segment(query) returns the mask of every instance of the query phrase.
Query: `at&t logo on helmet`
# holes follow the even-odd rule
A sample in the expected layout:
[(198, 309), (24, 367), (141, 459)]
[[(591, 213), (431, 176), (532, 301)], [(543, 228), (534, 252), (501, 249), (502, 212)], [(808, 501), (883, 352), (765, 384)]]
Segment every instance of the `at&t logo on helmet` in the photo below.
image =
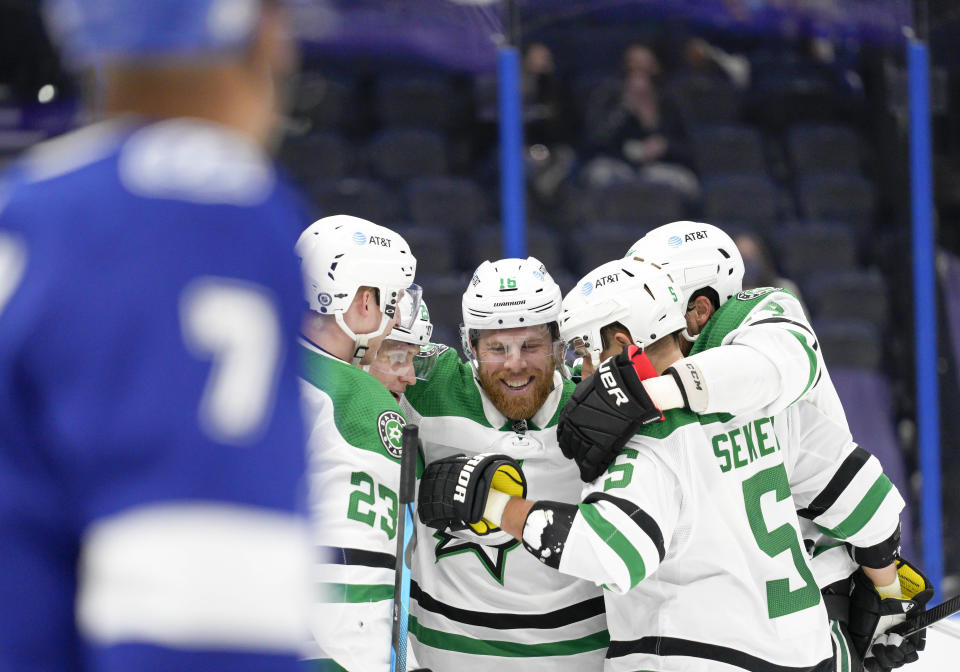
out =
[(589, 281), (583, 282), (580, 288), (582, 295), (587, 296), (591, 294), (593, 290), (593, 284)]
[(357, 231), (352, 235), (352, 239), (355, 244), (359, 246), (364, 246), (367, 242), (367, 238), (365, 234), (359, 231)]
[(672, 248), (677, 248), (682, 245), (683, 241), (679, 236), (674, 235), (669, 237), (667, 241), (667, 245)]

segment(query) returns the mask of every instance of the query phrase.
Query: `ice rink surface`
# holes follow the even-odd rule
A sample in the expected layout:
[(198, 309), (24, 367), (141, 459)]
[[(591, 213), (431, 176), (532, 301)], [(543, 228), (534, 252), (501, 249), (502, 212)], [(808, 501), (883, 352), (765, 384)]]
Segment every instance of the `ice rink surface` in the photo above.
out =
[(930, 628), (928, 632), (926, 648), (916, 663), (900, 668), (907, 672), (955, 672), (960, 670), (960, 617), (954, 617)]

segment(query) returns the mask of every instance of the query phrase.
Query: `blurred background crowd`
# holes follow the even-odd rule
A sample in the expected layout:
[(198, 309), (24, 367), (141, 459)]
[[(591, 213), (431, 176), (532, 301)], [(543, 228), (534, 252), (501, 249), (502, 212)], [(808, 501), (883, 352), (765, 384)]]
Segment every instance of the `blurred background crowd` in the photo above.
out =
[[(797, 292), (809, 312), (857, 440), (879, 457), (901, 492), (917, 496), (923, 485), (916, 471), (906, 78), (901, 24), (910, 22), (910, 3), (731, 0), (695, 3), (554, 1), (516, 2), (520, 31), (529, 253), (540, 258), (566, 292), (581, 274), (617, 256), (652, 227), (681, 218), (708, 221), (734, 234), (746, 264), (745, 287), (782, 286)], [(461, 295), (468, 275), (480, 261), (500, 257), (495, 27), (479, 3), (317, 0), (303, 30), (302, 73), (291, 89), (291, 111), (279, 150), (281, 161), (303, 193), (306, 226), (315, 216), (348, 212), (401, 231), (418, 258), (418, 281), (425, 289), (440, 342), (457, 345)], [(931, 48), (938, 256), (938, 292), (945, 530), (960, 528), (960, 449), (952, 440), (960, 431), (960, 114), (949, 103), (960, 91), (960, 7), (952, 0), (932, 0), (919, 18)], [(83, 84), (65, 72), (45, 35), (33, 1), (0, 0), (0, 165), (32, 144), (77, 125), (84, 114), (76, 102)], [(960, 538), (945, 538), (947, 595), (960, 586)], [(905, 556), (919, 556), (916, 505), (905, 522)]]

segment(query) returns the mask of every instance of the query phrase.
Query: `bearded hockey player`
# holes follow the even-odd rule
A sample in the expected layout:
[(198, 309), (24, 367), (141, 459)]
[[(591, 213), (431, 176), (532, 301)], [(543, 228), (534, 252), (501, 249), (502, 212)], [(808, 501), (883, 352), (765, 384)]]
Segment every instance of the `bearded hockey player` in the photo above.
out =
[[(733, 413), (754, 407), (771, 414), (804, 397), (846, 431), (847, 424), (814, 335), (796, 299), (786, 291), (772, 289), (739, 292), (744, 266), (734, 243), (722, 230), (705, 224), (678, 222), (653, 231), (634, 245), (628, 258), (652, 258), (674, 277), (687, 279), (676, 287), (687, 307), (683, 349), (694, 354), (667, 369), (668, 374), (638, 383), (631, 361), (644, 359), (636, 347), (613, 358), (614, 375), (623, 376), (621, 405), (615, 408), (593, 405), (604, 398), (594, 386), (598, 378), (589, 379), (578, 391), (561, 420), (561, 444), (580, 465), (583, 479), (591, 478), (629, 431), (624, 428), (639, 421), (638, 410), (648, 418), (657, 416), (656, 406), (671, 408), (693, 398), (700, 400), (689, 403), (701, 410)], [(899, 604), (900, 586), (889, 562), (899, 553), (900, 527), (870, 550), (845, 545), (829, 539), (822, 543), (816, 509), (802, 510), (801, 527), (805, 538), (818, 546), (812, 564), (819, 585), (829, 594), (831, 617), (847, 627), (849, 578), (859, 565), (886, 567), (881, 592), (892, 610)], [(836, 472), (835, 492), (848, 487), (870, 487), (883, 473), (877, 460), (858, 448)], [(711, 379), (718, 382), (707, 407), (703, 404)], [(713, 307), (717, 297), (729, 297), (715, 316)], [(591, 357), (595, 361), (614, 352), (613, 348), (601, 354), (594, 348)], [(915, 659), (910, 642), (905, 642), (905, 657)], [(611, 415), (623, 417), (625, 411), (631, 419), (611, 420)], [(860, 654), (867, 648), (861, 641)]]
[[(398, 325), (409, 331), (419, 311), (420, 288), (413, 284), (416, 262), (403, 238), (391, 230), (359, 218), (339, 215), (318, 220), (302, 233), (296, 245), (309, 311), (303, 321), (300, 347), (303, 369), (302, 389), (310, 462), (310, 506), (319, 546), (316, 574), (321, 583), (310, 621), (316, 645), (310, 656), (320, 660), (321, 669), (355, 672), (384, 672), (389, 671), (397, 518), (401, 513), (397, 498), (403, 417), (391, 392), (362, 367), (375, 362), (381, 342)], [(399, 302), (410, 302), (404, 325), (397, 322)]]
[[(296, 205), (265, 151), (279, 113), (275, 96), (293, 67), (288, 24), (277, 2), (56, 0), (47, 3), (53, 34), (70, 66), (96, 68), (95, 101), (107, 120), (34, 147), (0, 177), (0, 515), (0, 670), (54, 671), (174, 670), (216, 672), (295, 671), (303, 641), (310, 547), (299, 488), (305, 469), (294, 343), (300, 320), (299, 283), (288, 240), (300, 220)], [(227, 27), (209, 20), (215, 9), (234, 17)]]
[[(559, 360), (558, 324), (562, 293), (541, 262), (533, 258), (486, 261), (478, 267), (463, 295), (463, 362), (452, 349), (442, 353), (429, 381), (409, 387), (401, 404), (409, 422), (417, 422), (429, 471), (468, 472), (487, 484), (518, 496), (527, 488), (538, 497), (576, 500), (581, 489), (575, 465), (563, 457), (556, 442), (556, 421), (574, 386), (556, 371)], [(476, 525), (432, 528), (417, 523), (418, 544), (412, 568), (410, 642), (419, 662), (435, 670), (513, 670), (527, 672), (599, 670), (608, 643), (600, 589), (593, 585), (549, 570), (521, 550), (517, 541), (502, 531), (477, 519)], [(527, 484), (514, 477), (520, 462)]]
[[(602, 477), (587, 487), (581, 506), (510, 500), (501, 524), (547, 564), (613, 588), (606, 601), (612, 642), (607, 661), (609, 670), (660, 669), (667, 670), (766, 669), (775, 664), (794, 669), (832, 669), (833, 661), (820, 594), (800, 544), (796, 514), (786, 507), (817, 507), (833, 484), (825, 464), (839, 465), (855, 449), (847, 432), (805, 401), (774, 417), (666, 413), (666, 423), (647, 424)], [(683, 311), (676, 288), (658, 268), (629, 258), (603, 265), (583, 279), (565, 300), (561, 335), (576, 341), (586, 356), (615, 348), (622, 342), (648, 347), (646, 378), (679, 360)], [(869, 496), (860, 501), (860, 484), (830, 495), (836, 498), (817, 522), (845, 521), (848, 542), (864, 546), (887, 537), (898, 524), (896, 514), (904, 503), (894, 489), (877, 503)], [(709, 609), (710, 626), (689, 613), (707, 590), (715, 590), (717, 607)], [(718, 624), (735, 620), (751, 623), (747, 637)], [(597, 374), (619, 383), (606, 360)], [(420, 488), (437, 492), (438, 486), (426, 474)], [(761, 508), (760, 499), (768, 492), (776, 497)], [(421, 502), (421, 515), (431, 516), (429, 503)], [(728, 617), (719, 614), (729, 605), (735, 607)], [(607, 387), (617, 399), (618, 384)]]

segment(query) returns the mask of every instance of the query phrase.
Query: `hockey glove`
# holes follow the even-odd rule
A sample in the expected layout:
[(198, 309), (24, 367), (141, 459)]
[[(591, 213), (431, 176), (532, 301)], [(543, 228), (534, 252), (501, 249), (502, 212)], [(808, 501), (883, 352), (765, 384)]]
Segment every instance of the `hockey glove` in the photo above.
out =
[(563, 454), (576, 462), (583, 482), (591, 482), (603, 474), (630, 438), (645, 424), (663, 419), (662, 413), (652, 401), (640, 381), (657, 375), (648, 358), (636, 345), (629, 345), (619, 354), (603, 362), (596, 373), (581, 382), (563, 409), (559, 419), (557, 436)]
[(486, 453), (469, 457), (458, 455), (435, 461), (426, 467), (420, 481), (417, 510), (421, 521), (428, 526), (439, 528), (463, 529), (468, 526), (479, 534), (487, 534), (499, 529), (494, 523), (484, 518), (484, 513), (491, 490), (510, 496), (524, 497), (526, 493), (526, 481), (519, 464), (507, 455)]
[(933, 595), (933, 591), (924, 575), (915, 566), (901, 558), (898, 562), (898, 573), (903, 599), (882, 598), (871, 581), (861, 569), (853, 574), (854, 585), (851, 597), (849, 630), (857, 651), (864, 660), (865, 669), (871, 672), (885, 672), (916, 660), (925, 646), (926, 631), (922, 630), (904, 638), (898, 633), (904, 631), (906, 617), (921, 613)]

